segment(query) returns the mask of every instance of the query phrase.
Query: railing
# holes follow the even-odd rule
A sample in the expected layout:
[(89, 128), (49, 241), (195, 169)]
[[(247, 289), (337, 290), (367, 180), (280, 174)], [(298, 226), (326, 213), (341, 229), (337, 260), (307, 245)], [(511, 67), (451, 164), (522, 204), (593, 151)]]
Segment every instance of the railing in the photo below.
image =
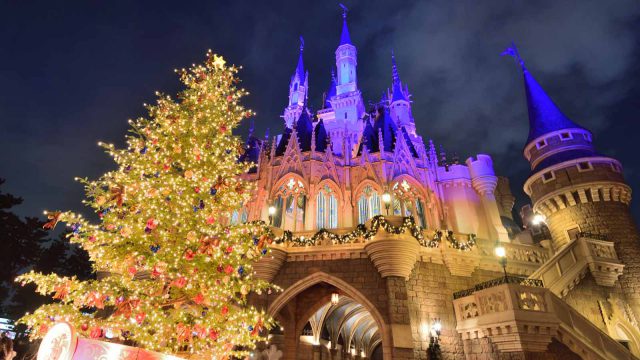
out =
[(472, 288), (456, 292), (453, 295), (454, 299), (457, 299), (471, 295), (475, 292), (500, 285), (505, 284), (519, 284), (524, 286), (535, 287), (544, 287), (543, 281), (539, 279), (535, 279), (527, 278), (516, 276), (508, 275), (477, 284)]
[(579, 232), (577, 235), (577, 237), (581, 237), (588, 238), (605, 241), (608, 241), (608, 236), (605, 234), (598, 234), (587, 232)]

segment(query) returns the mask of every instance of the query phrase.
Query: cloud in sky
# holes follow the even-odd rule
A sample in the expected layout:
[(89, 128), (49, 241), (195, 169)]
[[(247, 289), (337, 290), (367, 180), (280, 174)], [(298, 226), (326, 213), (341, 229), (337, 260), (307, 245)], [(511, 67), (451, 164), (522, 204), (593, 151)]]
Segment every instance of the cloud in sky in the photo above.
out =
[[(0, 10), (0, 43), (3, 51), (0, 60), (0, 124), (0, 176), (8, 178), (5, 189), (27, 198), (20, 211), (24, 214), (37, 214), (44, 208), (80, 209), (81, 187), (72, 181), (74, 176), (95, 177), (111, 167), (109, 161), (94, 144), (99, 140), (121, 142), (126, 129), (126, 119), (142, 114), (141, 102), (152, 101), (153, 90), (176, 93), (178, 83), (171, 69), (201, 61), (206, 48), (212, 48), (245, 67), (240, 76), (251, 93), (246, 103), (257, 112), (256, 131), (271, 128), (272, 135), (282, 129), (281, 113), (286, 103), (289, 78), (296, 64), (299, 34), (306, 36), (305, 61), (311, 75), (311, 105), (318, 108), (327, 85), (341, 26), (340, 9), (331, 1), (305, 2), (288, 0), (279, 2), (237, 1), (227, 3), (195, 2), (177, 7), (174, 2), (86, 3), (55, 9), (51, 4), (13, 3)], [(359, 51), (358, 78), (366, 100), (376, 100), (391, 83), (390, 50), (395, 49), (400, 75), (413, 94), (413, 110), (419, 133), (463, 157), (482, 152), (493, 155), (498, 172), (509, 176), (522, 204), (525, 199), (520, 189), (529, 169), (520, 153), (528, 131), (521, 75), (513, 60), (498, 56), (513, 39), (531, 71), (569, 118), (594, 131), (599, 151), (621, 158), (631, 183), (640, 183), (640, 166), (631, 152), (635, 144), (623, 135), (637, 129), (633, 100), (640, 96), (638, 72), (640, 8), (634, 0), (598, 1), (591, 0), (493, 1), (414, 1), (348, 0), (351, 36)]]

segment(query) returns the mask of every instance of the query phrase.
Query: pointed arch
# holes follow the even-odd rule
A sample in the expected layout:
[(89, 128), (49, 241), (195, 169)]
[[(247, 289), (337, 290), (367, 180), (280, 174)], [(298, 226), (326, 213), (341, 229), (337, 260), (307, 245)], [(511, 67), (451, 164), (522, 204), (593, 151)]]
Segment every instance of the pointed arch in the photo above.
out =
[(383, 355), (384, 360), (391, 359), (393, 343), (390, 325), (386, 321), (379, 309), (366, 297), (359, 291), (345, 281), (339, 278), (323, 272), (316, 272), (291, 285), (278, 296), (269, 307), (267, 311), (270, 316), (275, 318), (280, 311), (292, 300), (298, 295), (307, 289), (317, 284), (326, 283), (335, 287), (351, 298), (364, 306), (369, 312), (379, 327), (382, 339)]

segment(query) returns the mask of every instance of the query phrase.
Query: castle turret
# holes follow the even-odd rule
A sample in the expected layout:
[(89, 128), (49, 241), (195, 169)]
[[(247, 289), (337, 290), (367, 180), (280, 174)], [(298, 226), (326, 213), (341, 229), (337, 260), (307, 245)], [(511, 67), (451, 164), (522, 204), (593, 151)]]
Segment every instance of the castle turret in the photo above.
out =
[(343, 14), (343, 26), (339, 45), (335, 52), (337, 72), (337, 95), (353, 92), (357, 90), (357, 74), (356, 70), (357, 64), (357, 49), (351, 42), (350, 34), (348, 29), (347, 20), (347, 11), (345, 7)]
[(612, 158), (597, 154), (593, 145), (591, 132), (566, 117), (537, 82), (525, 66), (516, 49), (512, 47), (505, 52), (517, 59), (523, 74), (530, 128), (523, 155), (531, 164), (531, 174), (525, 183), (524, 190), (532, 200), (534, 212), (545, 216), (552, 239), (553, 247), (557, 251), (582, 234), (587, 233), (604, 236), (615, 243), (617, 254), (626, 265), (624, 272), (620, 279), (627, 297), (638, 315), (640, 308), (640, 294), (633, 291), (640, 286), (640, 247), (637, 229), (629, 210), (631, 190), (624, 180), (620, 162)]
[(305, 106), (308, 95), (308, 71), (305, 71), (303, 57), (304, 45), (304, 41), (302, 37), (300, 37), (300, 46), (298, 62), (295, 71), (290, 80), (289, 95), (288, 105), (285, 109), (283, 117), (284, 117), (286, 127), (291, 128), (302, 112)]

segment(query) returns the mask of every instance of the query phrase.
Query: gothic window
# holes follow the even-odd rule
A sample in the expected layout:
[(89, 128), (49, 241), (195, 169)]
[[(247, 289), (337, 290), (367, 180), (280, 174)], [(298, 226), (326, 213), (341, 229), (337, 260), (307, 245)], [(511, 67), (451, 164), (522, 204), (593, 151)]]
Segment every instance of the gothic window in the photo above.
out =
[(239, 213), (237, 209), (233, 211), (232, 214), (230, 222), (231, 225), (235, 225), (238, 224), (239, 218)]
[(327, 184), (318, 192), (317, 199), (317, 210), (316, 214), (317, 226), (318, 229), (327, 228), (329, 229), (338, 227), (337, 214), (338, 211), (337, 206), (337, 199), (331, 188)]
[(413, 216), (418, 225), (423, 227), (427, 227), (424, 205), (424, 201), (419, 194), (417, 190), (410, 185), (407, 180), (403, 180), (395, 183), (392, 187), (392, 195), (393, 215), (406, 217)]
[(358, 200), (358, 216), (360, 224), (364, 224), (368, 219), (372, 217), (380, 214), (380, 201), (378, 193), (372, 188), (373, 187), (369, 185), (364, 188)]
[(277, 191), (275, 196), (274, 205), (276, 211), (273, 217), (273, 226), (282, 228), (286, 230), (297, 231), (304, 230), (306, 205), (306, 193), (304, 185), (301, 181), (290, 178), (287, 182), (280, 186)]
[(295, 82), (293, 91), (297, 91), (298, 89), (298, 83), (296, 83)]

